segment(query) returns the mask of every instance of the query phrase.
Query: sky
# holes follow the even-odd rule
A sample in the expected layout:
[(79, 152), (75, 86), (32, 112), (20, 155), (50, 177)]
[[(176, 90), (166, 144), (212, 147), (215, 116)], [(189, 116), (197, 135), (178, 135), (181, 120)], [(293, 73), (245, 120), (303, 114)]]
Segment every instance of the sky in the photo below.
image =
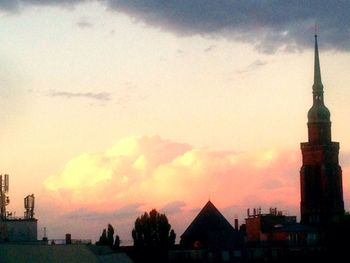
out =
[(33, 193), (36, 198), (35, 215), (38, 219), (38, 234), (41, 239), (45, 227), (49, 238), (64, 238), (65, 233), (71, 233), (73, 238), (96, 240), (110, 222), (121, 237), (122, 244), (130, 244), (133, 223), (139, 215), (154, 208), (166, 215), (179, 238), (209, 198), (231, 223), (237, 217), (243, 224), (247, 208), (261, 207), (263, 212), (274, 206), (286, 214), (300, 216), (299, 207), (300, 197), (299, 174), (301, 163), (300, 143), (307, 141), (307, 112), (312, 103), (313, 61), (315, 25), (318, 31), (322, 79), (325, 90), (325, 103), (331, 112), (332, 140), (340, 142), (340, 163), (342, 167), (345, 208), (349, 211), (350, 185), (349, 89), (350, 47), (350, 3), (346, 1), (250, 1), (173, 0), (165, 2), (160, 0), (138, 1), (116, 0), (0, 0), (0, 113), (1, 127), (0, 174), (10, 174), (10, 204), (7, 209), (20, 217), (23, 213), (23, 197)]

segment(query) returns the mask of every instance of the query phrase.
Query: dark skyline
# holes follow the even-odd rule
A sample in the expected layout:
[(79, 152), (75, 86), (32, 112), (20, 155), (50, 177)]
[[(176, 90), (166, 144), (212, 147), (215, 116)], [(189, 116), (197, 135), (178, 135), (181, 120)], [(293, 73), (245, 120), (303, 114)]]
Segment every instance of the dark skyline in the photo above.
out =
[[(347, 3), (329, 5), (321, 1), (312, 11), (313, 1), (303, 5), (242, 1), (222, 1), (222, 6), (208, 1), (168, 1), (169, 5), (160, 6), (160, 1), (41, 1), (0, 1), (0, 34), (2, 38), (0, 53), (0, 118), (2, 125), (0, 158), (2, 173), (9, 173), (12, 179), (8, 211), (22, 215), (24, 195), (35, 193), (40, 239), (46, 226), (48, 236), (60, 238), (68, 231), (76, 238), (97, 239), (106, 220), (116, 218), (110, 223), (120, 230), (120, 239), (129, 241), (133, 219), (142, 212), (154, 208), (168, 214), (176, 232), (180, 234), (209, 198), (232, 225), (236, 216), (242, 221), (248, 208), (261, 207), (266, 212), (271, 206), (300, 217), (299, 206), (300, 199), (299, 172), (302, 163), (299, 144), (308, 140), (306, 111), (312, 104), (311, 88), (313, 81), (313, 38), (315, 21), (319, 24), (319, 48), (322, 55), (322, 81), (325, 86), (325, 103), (332, 113), (332, 136), (342, 144), (338, 162), (342, 166), (345, 209), (349, 208), (350, 188), (350, 164), (349, 107), (350, 55), (341, 37), (346, 37), (347, 17), (343, 18)], [(279, 51), (284, 44), (297, 45), (301, 52)], [(261, 52), (258, 45), (270, 52)]]

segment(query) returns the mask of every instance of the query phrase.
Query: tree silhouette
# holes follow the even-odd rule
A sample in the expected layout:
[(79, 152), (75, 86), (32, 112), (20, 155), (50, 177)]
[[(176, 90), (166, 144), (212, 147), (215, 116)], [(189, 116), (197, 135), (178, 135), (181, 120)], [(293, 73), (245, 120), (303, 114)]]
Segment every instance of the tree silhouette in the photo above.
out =
[(107, 245), (107, 238), (106, 229), (103, 229), (103, 231), (100, 237), (98, 243), (97, 241), (97, 245), (102, 245), (100, 246), (104, 245)]
[(176, 235), (176, 234), (172, 228), (169, 235), (168, 243), (169, 247), (173, 247), (175, 245)]
[(107, 231), (107, 245), (111, 247), (113, 247), (114, 239), (114, 229), (112, 225), (110, 224), (108, 224)]
[(96, 245), (101, 246), (108, 246), (112, 248), (113, 249), (118, 249), (120, 245), (120, 239), (118, 235), (117, 234), (114, 241), (114, 231), (115, 233), (113, 226), (110, 224), (108, 224), (107, 229), (103, 229), (102, 233), (99, 239), (100, 240), (96, 242)]
[(176, 236), (174, 230), (171, 230), (171, 227), (165, 214), (160, 214), (154, 209), (148, 213), (146, 212), (142, 215), (136, 219), (134, 227), (132, 231), (132, 235), (134, 242), (135, 248), (163, 249), (168, 249), (170, 245), (174, 245)]
[(118, 235), (116, 235), (113, 247), (114, 250), (118, 250), (120, 246), (120, 239)]
[(134, 245), (135, 251), (134, 258), (135, 262), (145, 262), (162, 263), (168, 261), (168, 250), (175, 242), (176, 235), (174, 231), (171, 227), (165, 214), (160, 214), (154, 209), (148, 213), (146, 212), (135, 220), (134, 228), (132, 231), (132, 236), (134, 241)]

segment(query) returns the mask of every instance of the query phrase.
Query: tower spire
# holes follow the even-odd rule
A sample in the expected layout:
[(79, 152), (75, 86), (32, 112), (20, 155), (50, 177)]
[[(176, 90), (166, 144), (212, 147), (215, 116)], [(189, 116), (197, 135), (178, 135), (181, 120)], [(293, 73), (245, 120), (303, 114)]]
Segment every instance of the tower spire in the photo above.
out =
[(325, 122), (330, 123), (330, 113), (324, 103), (323, 89), (323, 85), (321, 80), (321, 76), (319, 56), (317, 37), (317, 34), (315, 34), (315, 44), (314, 67), (314, 82), (312, 88), (313, 92), (313, 104), (311, 108), (308, 113), (308, 123), (316, 123)]
[(313, 93), (313, 104), (308, 113), (308, 142), (301, 143), (301, 147), (303, 164), (300, 171), (301, 199), (301, 222), (304, 224), (309, 224), (317, 226), (327, 226), (328, 224), (340, 221), (344, 214), (344, 205), (342, 187), (342, 172), (339, 163), (339, 143), (331, 141), (331, 129), (330, 112), (324, 104), (323, 95), (323, 86), (321, 80), (317, 33), (315, 31), (315, 46), (314, 69), (314, 83), (312, 87)]
[(314, 88), (322, 89), (323, 91), (323, 86), (321, 80), (320, 64), (319, 59), (318, 45), (317, 40), (317, 34), (315, 34), (315, 50), (314, 67)]

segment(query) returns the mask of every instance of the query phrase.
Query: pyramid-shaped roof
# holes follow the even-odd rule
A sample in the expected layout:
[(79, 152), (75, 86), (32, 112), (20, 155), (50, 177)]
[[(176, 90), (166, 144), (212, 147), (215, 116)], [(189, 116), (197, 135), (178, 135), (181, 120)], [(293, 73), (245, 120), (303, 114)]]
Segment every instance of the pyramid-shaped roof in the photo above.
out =
[(198, 243), (205, 247), (223, 247), (225, 243), (238, 243), (236, 242), (239, 238), (239, 234), (214, 205), (211, 201), (208, 201), (193, 221), (181, 236), (181, 244), (186, 247), (191, 247), (195, 246), (195, 243)]
[(213, 204), (210, 200), (209, 200), (199, 213), (186, 230), (181, 237), (184, 237), (192, 235), (197, 233), (198, 232), (200, 233), (205, 231), (212, 230), (223, 230), (234, 231), (234, 228), (232, 226), (220, 212)]

